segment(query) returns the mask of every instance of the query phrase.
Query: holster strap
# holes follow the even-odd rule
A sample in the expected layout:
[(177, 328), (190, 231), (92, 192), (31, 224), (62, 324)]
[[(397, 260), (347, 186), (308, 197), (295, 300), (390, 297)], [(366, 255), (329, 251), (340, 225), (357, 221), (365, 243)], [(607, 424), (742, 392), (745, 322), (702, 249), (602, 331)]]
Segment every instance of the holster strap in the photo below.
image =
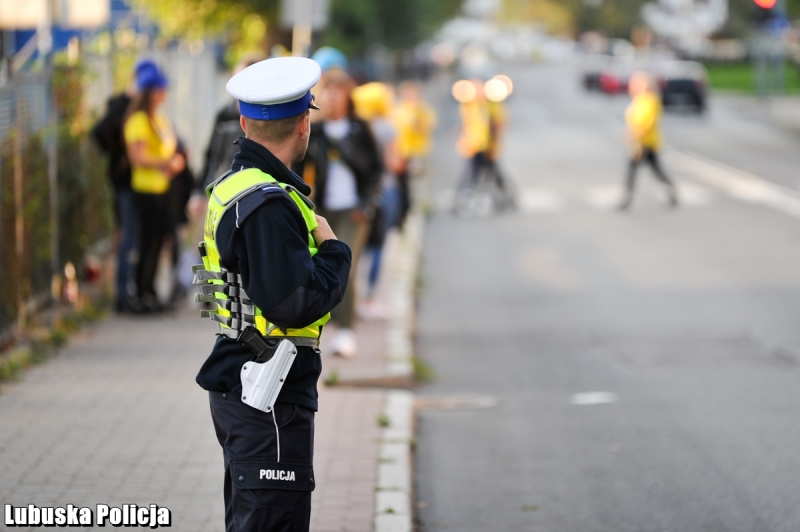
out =
[(198, 270), (194, 272), (193, 280), (193, 284), (200, 284), (204, 281), (215, 280), (221, 280), (227, 283), (239, 283), (241, 282), (239, 274), (231, 272), (218, 272), (206, 270)]
[(222, 293), (229, 297), (238, 298), (246, 295), (242, 289), (239, 286), (226, 284), (201, 284), (200, 288), (205, 295), (212, 295), (216, 293)]

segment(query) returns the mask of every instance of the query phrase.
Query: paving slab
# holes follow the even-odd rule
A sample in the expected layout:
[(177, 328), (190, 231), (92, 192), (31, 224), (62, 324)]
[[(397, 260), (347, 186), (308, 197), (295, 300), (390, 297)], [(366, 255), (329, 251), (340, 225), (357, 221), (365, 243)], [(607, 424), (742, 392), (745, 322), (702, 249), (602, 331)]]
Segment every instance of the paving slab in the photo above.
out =
[[(63, 506), (70, 504), (82, 506), (136, 504), (142, 506), (154, 503), (171, 509), (174, 530), (198, 532), (223, 530), (224, 513), (222, 498), (222, 456), (213, 431), (206, 395), (193, 380), (213, 341), (214, 325), (194, 317), (194, 311), (160, 318), (115, 317), (80, 332), (55, 358), (24, 373), (20, 382), (3, 384), (0, 397), (0, 501), (14, 505)], [(313, 495), (312, 531), (373, 531), (381, 427), (377, 422), (386, 401), (384, 390), (320, 388), (320, 410), (317, 415), (315, 468), (318, 486)]]

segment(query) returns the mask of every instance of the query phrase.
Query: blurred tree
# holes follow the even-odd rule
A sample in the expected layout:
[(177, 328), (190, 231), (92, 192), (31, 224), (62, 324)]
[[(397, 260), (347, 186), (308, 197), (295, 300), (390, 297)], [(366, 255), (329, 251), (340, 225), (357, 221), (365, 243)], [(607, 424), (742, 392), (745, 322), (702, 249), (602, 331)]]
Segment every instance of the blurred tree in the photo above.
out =
[(391, 49), (408, 48), (431, 36), (441, 23), (457, 14), (464, 0), (413, 0), (397, 1), (375, 0), (332, 0), (331, 15), (331, 22), (322, 36), (323, 44), (337, 47), (349, 55), (360, 55), (372, 44), (381, 43)]
[(225, 32), (240, 25), (246, 15), (255, 13), (268, 20), (274, 20), (279, 6), (279, 0), (131, 0), (134, 7), (141, 9), (157, 23), (165, 37), (183, 37), (196, 39)]
[(571, 9), (568, 2), (558, 2), (554, 0), (503, 0), (500, 15), (501, 22), (513, 24), (522, 24), (539, 23), (543, 25), (550, 34), (563, 34), (574, 30), (575, 14)]
[(631, 31), (641, 20), (640, 15), (641, 7), (645, 4), (645, 0), (607, 0), (590, 4), (581, 0), (577, 1), (570, 0), (570, 3), (579, 11), (576, 20), (576, 25), (579, 32), (591, 30), (600, 31), (614, 37), (629, 38)]
[[(374, 43), (382, 43), (392, 50), (409, 47), (431, 36), (444, 20), (456, 15), (464, 0), (406, 0), (398, 1), (376, 0), (331, 0), (331, 19), (328, 27), (321, 37), (323, 44), (335, 46), (352, 55), (361, 54)], [(248, 23), (247, 14), (257, 14), (263, 23), (272, 24), (277, 18), (281, 0), (131, 0), (133, 5), (147, 13), (157, 24), (166, 37), (180, 37), (196, 39), (212, 35), (226, 34), (234, 43), (252, 41), (254, 26)]]

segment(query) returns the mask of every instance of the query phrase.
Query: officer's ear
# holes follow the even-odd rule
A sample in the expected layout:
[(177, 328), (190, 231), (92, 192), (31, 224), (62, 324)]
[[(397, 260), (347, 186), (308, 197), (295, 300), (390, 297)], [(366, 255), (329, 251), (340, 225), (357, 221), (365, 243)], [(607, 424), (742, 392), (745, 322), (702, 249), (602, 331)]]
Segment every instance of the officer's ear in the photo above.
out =
[(299, 126), (299, 130), (300, 138), (304, 140), (309, 137), (310, 131), (310, 111), (307, 111), (303, 118), (300, 122)]
[(245, 137), (247, 134), (246, 119), (245, 119), (244, 115), (240, 115), (240, 126), (242, 130), (245, 134)]

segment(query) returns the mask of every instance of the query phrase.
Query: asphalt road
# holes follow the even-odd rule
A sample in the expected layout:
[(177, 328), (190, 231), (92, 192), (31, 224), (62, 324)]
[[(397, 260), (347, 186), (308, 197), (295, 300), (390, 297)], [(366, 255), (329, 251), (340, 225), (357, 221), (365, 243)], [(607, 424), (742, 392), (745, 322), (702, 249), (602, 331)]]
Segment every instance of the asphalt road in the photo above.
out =
[(644, 168), (631, 212), (614, 212), (625, 167), (622, 113), (627, 101), (582, 93), (575, 72), (566, 67), (531, 65), (507, 69), (516, 82), (503, 165), (519, 186), (520, 212), (487, 217), (456, 217), (447, 212), (449, 193), (464, 164), (454, 152), (456, 109), (445, 97), (447, 83), (434, 84), (431, 95), (438, 103), (442, 124), (432, 165), (434, 209), (426, 228), (417, 352), (435, 371), (436, 380), (420, 391), (426, 395), (477, 394), (497, 398), (497, 407), (459, 411), (425, 410), (419, 414), (415, 502), (421, 530), (591, 532), (800, 531), (800, 221), (793, 209), (800, 165), (800, 139), (723, 99), (712, 100), (708, 117), (676, 115), (666, 117), (664, 165), (679, 183), (683, 207), (667, 210), (663, 192)]

